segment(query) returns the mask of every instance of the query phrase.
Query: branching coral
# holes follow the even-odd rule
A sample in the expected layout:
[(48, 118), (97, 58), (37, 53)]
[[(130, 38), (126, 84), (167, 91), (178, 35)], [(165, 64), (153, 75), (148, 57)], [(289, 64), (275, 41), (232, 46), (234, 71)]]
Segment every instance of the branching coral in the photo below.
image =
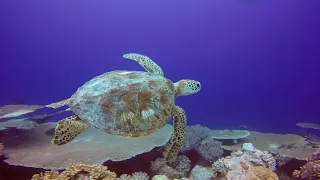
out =
[(206, 160), (212, 163), (221, 157), (223, 153), (222, 147), (222, 143), (214, 140), (210, 137), (207, 138), (201, 141), (201, 143), (195, 148), (198, 153)]
[(186, 130), (186, 141), (185, 145), (183, 149), (183, 152), (188, 152), (186, 151), (194, 150), (202, 157), (206, 160), (210, 162), (213, 162), (219, 158), (220, 158), (223, 153), (222, 147), (222, 143), (218, 142), (213, 139), (209, 135), (211, 131), (209, 128), (200, 126), (201, 125), (197, 125), (193, 126), (188, 126)]
[(43, 173), (38, 174), (34, 174), (31, 180), (59, 180), (60, 173), (58, 171), (52, 170), (54, 171), (47, 171)]
[(201, 141), (205, 139), (209, 136), (210, 130), (209, 128), (203, 127), (199, 125), (195, 125), (193, 126), (188, 126), (186, 130), (186, 139), (185, 146), (183, 149), (183, 151), (188, 151), (197, 147), (201, 142)]
[(148, 177), (147, 173), (143, 172), (136, 172), (131, 175), (124, 174), (120, 176), (119, 180), (149, 180), (149, 175)]
[(314, 153), (311, 158), (309, 158), (308, 162), (299, 169), (301, 170), (295, 170), (293, 173), (293, 177), (297, 179), (319, 179), (320, 177), (320, 152), (316, 152), (318, 153)]
[(59, 174), (57, 171), (48, 171), (44, 173), (36, 174), (32, 177), (32, 180), (73, 180), (89, 178), (95, 180), (115, 180), (117, 175), (113, 172), (109, 171), (107, 167), (102, 165), (89, 165), (78, 163), (72, 163), (74, 164), (70, 164), (68, 168)]

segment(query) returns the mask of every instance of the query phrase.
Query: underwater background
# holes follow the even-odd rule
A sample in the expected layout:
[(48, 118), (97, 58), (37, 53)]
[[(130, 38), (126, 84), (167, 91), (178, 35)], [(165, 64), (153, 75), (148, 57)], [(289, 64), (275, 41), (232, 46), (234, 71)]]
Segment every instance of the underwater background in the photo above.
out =
[[(35, 104), (44, 105), (70, 97), (78, 88), (93, 77), (112, 70), (145, 70), (136, 63), (123, 59), (122, 54), (133, 52), (147, 55), (161, 66), (167, 78), (175, 82), (183, 78), (195, 79), (201, 82), (202, 86), (201, 92), (191, 96), (177, 98), (176, 104), (182, 106), (186, 111), (189, 125), (199, 124), (213, 128), (221, 129), (226, 128), (235, 129), (244, 124), (250, 129), (264, 132), (285, 133), (297, 131), (296, 123), (301, 122), (317, 123), (320, 118), (320, 101), (319, 64), (320, 50), (318, 1), (273, 1), (245, 0), (223, 1), (214, 0), (208, 1), (119, 1), (109, 0), (107, 1), (5, 1), (0, 7), (0, 43), (1, 87), (0, 104)], [(59, 120), (67, 115), (54, 116), (51, 121)]]

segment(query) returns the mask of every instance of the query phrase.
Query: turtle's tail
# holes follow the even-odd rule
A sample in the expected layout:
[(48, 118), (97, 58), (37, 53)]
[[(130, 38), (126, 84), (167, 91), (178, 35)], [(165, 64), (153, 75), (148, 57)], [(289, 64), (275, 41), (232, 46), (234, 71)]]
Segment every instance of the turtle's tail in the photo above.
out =
[(71, 99), (70, 97), (69, 99), (67, 99), (57, 102), (46, 105), (45, 107), (57, 109), (55, 108), (59, 108), (63, 106), (68, 105)]

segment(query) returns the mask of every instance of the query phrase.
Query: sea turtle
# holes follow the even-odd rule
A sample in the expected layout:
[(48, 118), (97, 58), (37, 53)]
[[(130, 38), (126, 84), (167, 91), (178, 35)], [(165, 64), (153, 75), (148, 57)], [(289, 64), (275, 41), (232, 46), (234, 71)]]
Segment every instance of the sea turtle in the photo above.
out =
[(174, 120), (174, 133), (169, 144), (166, 148), (164, 155), (167, 161), (171, 161), (175, 159), (183, 146), (185, 141), (186, 115), (184, 111), (181, 107), (175, 105), (175, 98), (178, 96), (190, 95), (200, 91), (201, 85), (199, 81), (185, 79), (174, 83), (163, 76), (163, 71), (156, 63), (146, 56), (134, 53), (123, 54), (123, 58), (134, 60), (144, 67), (148, 71), (134, 71), (118, 70), (104, 73), (88, 81), (82, 86), (68, 99), (47, 105), (46, 107), (57, 108), (65, 105), (69, 105), (69, 110), (73, 111), (75, 115), (71, 116), (59, 121), (55, 129), (55, 135), (51, 143), (58, 145), (62, 145), (67, 143), (91, 126), (110, 134), (128, 137), (136, 137), (143, 136), (154, 133), (163, 127), (169, 122), (172, 116)]

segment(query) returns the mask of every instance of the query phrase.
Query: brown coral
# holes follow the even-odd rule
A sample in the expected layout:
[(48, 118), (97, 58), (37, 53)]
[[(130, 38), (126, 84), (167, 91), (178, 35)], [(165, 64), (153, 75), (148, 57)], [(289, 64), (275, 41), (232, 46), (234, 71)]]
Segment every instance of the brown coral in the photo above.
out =
[(58, 171), (47, 171), (43, 173), (42, 171), (40, 174), (34, 174), (31, 180), (57, 180), (59, 179), (59, 175), (60, 175)]
[(297, 179), (315, 179), (320, 178), (320, 152), (318, 152), (313, 154), (306, 164), (301, 167), (300, 170), (295, 170), (293, 173), (293, 177)]
[(48, 172), (33, 175), (32, 180), (74, 180), (81, 179), (86, 177), (95, 180), (116, 180), (116, 173), (112, 172), (108, 170), (107, 166), (99, 165), (97, 164), (89, 165), (78, 163), (71, 163), (68, 168), (59, 174), (57, 171), (46, 171)]
[(259, 166), (255, 167), (250, 167), (248, 171), (247, 172), (246, 179), (249, 180), (279, 180), (278, 176), (270, 169), (262, 166)]

